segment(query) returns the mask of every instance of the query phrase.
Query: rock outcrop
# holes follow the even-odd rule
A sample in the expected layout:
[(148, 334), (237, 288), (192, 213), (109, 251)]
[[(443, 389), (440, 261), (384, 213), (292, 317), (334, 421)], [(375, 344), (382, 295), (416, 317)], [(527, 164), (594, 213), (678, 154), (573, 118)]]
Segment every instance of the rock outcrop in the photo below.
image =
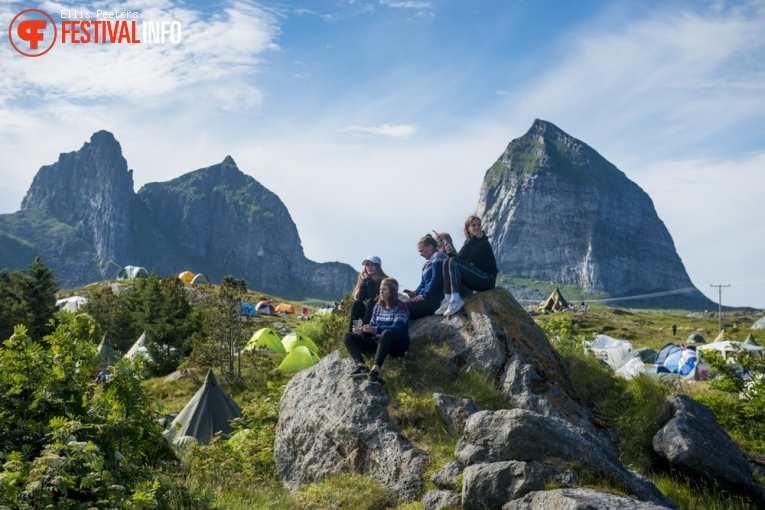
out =
[(501, 510), (659, 510), (671, 508), (650, 502), (638, 501), (633, 499), (588, 489), (576, 488), (578, 489), (559, 489), (548, 491), (533, 492), (504, 505)]
[(347, 377), (355, 365), (350, 359), (341, 359), (336, 351), (322, 359), (316, 366), (298, 373), (288, 384), (281, 401), (274, 451), (274, 457), (278, 475), (291, 490), (302, 484), (320, 480), (329, 474), (352, 473), (370, 475), (389, 488), (396, 499), (402, 503), (420, 499), (424, 486), (424, 474), (428, 458), (426, 453), (415, 447), (396, 430), (388, 417), (388, 396), (381, 386)]
[(350, 266), (336, 262), (316, 263), (305, 257), (297, 229), (286, 207), (276, 195), (239, 170), (232, 157), (226, 157), (222, 163), (186, 174), (169, 182), (148, 184), (135, 194), (132, 172), (122, 154), (120, 145), (111, 133), (99, 131), (78, 151), (61, 155), (57, 163), (41, 167), (22, 203), (21, 211), (10, 215), (0, 215), (0, 252), (5, 266), (11, 269), (25, 269), (36, 253), (41, 253), (45, 265), (53, 269), (64, 287), (77, 287), (97, 280), (114, 278), (121, 267), (136, 264), (161, 275), (177, 274), (184, 270), (203, 273), (216, 283), (226, 274), (245, 279), (251, 288), (290, 298), (314, 297), (337, 300), (353, 287), (357, 273)]
[[(656, 212), (650, 197), (636, 184), (589, 146), (564, 132), (549, 122), (536, 120), (525, 135), (512, 141), (498, 160), (486, 173), (481, 187), (477, 211), (493, 244), (500, 271), (512, 277), (579, 285), (586, 292), (602, 292), (612, 297), (665, 293), (669, 295), (642, 300), (650, 305), (708, 309), (714, 304), (693, 286), (677, 253), (671, 236)], [(630, 306), (642, 303), (631, 299)]]
[(736, 493), (745, 493), (758, 499), (765, 505), (765, 495), (755, 481), (750, 465), (739, 448), (719, 425), (712, 411), (702, 404), (685, 395), (676, 394), (668, 397), (672, 417), (656, 434), (653, 439), (653, 447), (656, 453), (667, 461), (674, 467), (696, 478), (700, 478)]
[[(596, 473), (605, 481), (642, 500), (673, 508), (672, 503), (648, 480), (622, 466), (607, 439), (609, 435), (590, 422), (590, 412), (578, 402), (570, 384), (566, 368), (539, 327), (505, 289), (496, 289), (466, 298), (465, 310), (449, 318), (427, 317), (414, 321), (410, 327), (412, 362), (407, 361), (402, 369), (422, 367), (417, 361), (438, 351), (445, 361), (441, 378), (456, 379), (461, 371), (480, 372), (496, 383), (511, 410), (482, 411), (472, 402), (458, 396), (434, 395), (434, 405), (455, 432), (465, 428), (455, 451), (456, 460), (443, 466), (430, 478), (439, 489), (424, 495), (423, 508), (439, 508), (459, 502), (463, 508), (499, 508), (504, 504), (543, 489), (551, 482), (564, 486), (575, 486), (583, 473)], [(347, 377), (354, 364), (335, 352), (293, 378), (282, 396), (274, 455), (279, 476), (291, 490), (332, 473), (351, 472), (372, 475), (402, 502), (423, 499), (423, 478), (427, 456), (408, 442), (389, 419), (386, 389)]]

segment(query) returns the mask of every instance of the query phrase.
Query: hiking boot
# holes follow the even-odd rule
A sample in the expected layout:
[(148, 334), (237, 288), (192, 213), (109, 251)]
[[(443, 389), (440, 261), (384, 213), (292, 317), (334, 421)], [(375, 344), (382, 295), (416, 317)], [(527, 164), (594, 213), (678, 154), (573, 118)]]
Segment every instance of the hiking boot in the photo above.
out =
[(380, 384), (379, 379), (379, 372), (377, 371), (371, 371), (368, 377), (368, 381), (370, 384), (374, 384), (378, 385)]
[(450, 301), (446, 299), (444, 299), (438, 309), (435, 310), (434, 315), (442, 315), (447, 311)]
[(366, 366), (357, 366), (355, 370), (348, 376), (351, 378), (365, 377), (370, 374), (370, 369)]
[(455, 300), (450, 301), (449, 305), (447, 309), (444, 313), (444, 317), (449, 317), (453, 315), (459, 311), (464, 305), (464, 301), (458, 296)]

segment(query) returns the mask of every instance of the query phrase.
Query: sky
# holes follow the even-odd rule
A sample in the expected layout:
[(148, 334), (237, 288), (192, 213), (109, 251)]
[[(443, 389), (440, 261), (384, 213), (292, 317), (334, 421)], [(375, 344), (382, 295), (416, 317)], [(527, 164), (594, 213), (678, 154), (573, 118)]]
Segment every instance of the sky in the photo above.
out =
[[(133, 173), (136, 192), (148, 182), (166, 181), (232, 156), (240, 169), (280, 197), (295, 221), (307, 257), (318, 262), (341, 260), (359, 269), (366, 255), (380, 255), (386, 273), (397, 278), (403, 288), (416, 288), (423, 262), (416, 250), (416, 240), (433, 229), (451, 232), (459, 246), (464, 218), (475, 211), (484, 174), (512, 140), (523, 135), (537, 118), (548, 121), (594, 148), (649, 194), (695, 286), (717, 303), (717, 284), (723, 284), (722, 305), (765, 308), (765, 226), (762, 203), (765, 170), (765, 0), (731, 1), (679, 0), (644, 1), (460, 0), (313, 0), (272, 2), (133, 1), (99, 4), (0, 0), (0, 154), (0, 213), (16, 212), (39, 167), (57, 162), (59, 154), (79, 150), (101, 128), (113, 132)], [(11, 46), (6, 28), (20, 11), (40, 8), (61, 23), (61, 10), (89, 11), (94, 20), (97, 9), (138, 13), (138, 22), (176, 21), (183, 34), (178, 44), (56, 44), (47, 54), (34, 58), (21, 56)]]

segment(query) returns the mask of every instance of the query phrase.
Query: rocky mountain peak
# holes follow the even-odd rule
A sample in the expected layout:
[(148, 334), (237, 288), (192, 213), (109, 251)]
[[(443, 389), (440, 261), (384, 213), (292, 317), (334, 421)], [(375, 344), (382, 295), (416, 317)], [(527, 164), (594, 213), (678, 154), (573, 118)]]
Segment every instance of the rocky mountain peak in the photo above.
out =
[(578, 285), (586, 292), (603, 292), (612, 297), (669, 292), (678, 292), (675, 297), (663, 300), (665, 305), (707, 309), (713, 304), (693, 286), (675, 249), (671, 236), (656, 212), (650, 197), (636, 184), (592, 148), (549, 122), (537, 119), (525, 135), (510, 142), (498, 160), (485, 174), (477, 208), (492, 239), (500, 272), (516, 277)]

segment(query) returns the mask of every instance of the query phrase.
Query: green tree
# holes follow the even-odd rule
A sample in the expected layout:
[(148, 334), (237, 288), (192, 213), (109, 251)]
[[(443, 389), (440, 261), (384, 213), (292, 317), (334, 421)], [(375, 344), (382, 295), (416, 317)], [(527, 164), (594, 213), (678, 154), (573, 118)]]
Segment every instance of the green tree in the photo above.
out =
[(57, 311), (56, 302), (56, 294), (59, 289), (58, 284), (51, 269), (45, 267), (38, 255), (25, 272), (27, 278), (21, 279), (21, 294), (23, 301), (28, 304), (30, 315), (27, 324), (31, 337), (36, 338), (42, 338), (53, 330), (49, 322)]

